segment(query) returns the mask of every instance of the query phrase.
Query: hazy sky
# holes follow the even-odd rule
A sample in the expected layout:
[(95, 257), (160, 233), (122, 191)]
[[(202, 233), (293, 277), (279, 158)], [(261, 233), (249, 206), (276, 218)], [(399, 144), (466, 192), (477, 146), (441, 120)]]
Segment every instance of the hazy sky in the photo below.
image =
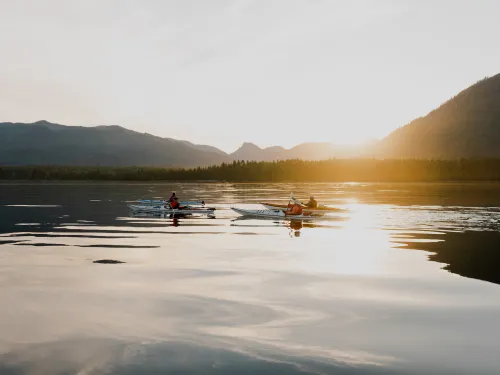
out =
[(141, 0), (134, 1), (117, 0), (0, 0), (0, 121), (30, 122), (42, 119), (69, 125), (119, 124), (138, 131), (214, 145), (231, 152), (246, 140), (264, 146), (276, 144), (291, 146), (305, 141), (358, 142), (368, 138), (384, 136), (392, 130), (427, 112), (477, 80), (500, 72), (500, 1), (494, 0)]

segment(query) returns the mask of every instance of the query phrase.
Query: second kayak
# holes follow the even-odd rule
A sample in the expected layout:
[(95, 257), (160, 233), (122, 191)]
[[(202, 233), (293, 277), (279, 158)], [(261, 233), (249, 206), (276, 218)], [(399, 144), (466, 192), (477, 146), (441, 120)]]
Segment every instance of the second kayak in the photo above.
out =
[[(302, 206), (303, 209), (309, 212), (319, 213), (334, 212), (339, 212), (344, 211), (343, 209), (339, 208), (329, 207), (322, 205), (319, 206), (315, 208), (311, 208), (304, 206)], [(289, 209), (289, 206), (285, 204), (267, 203), (265, 202), (261, 204), (268, 209), (273, 210), (278, 210), (285, 211)]]
[(249, 216), (265, 218), (273, 219), (294, 220), (306, 220), (321, 219), (324, 217), (310, 212), (303, 212), (302, 214), (296, 215), (290, 214), (279, 209), (270, 210), (270, 209), (253, 210), (236, 208), (232, 207), (231, 209), (235, 212), (243, 216)]

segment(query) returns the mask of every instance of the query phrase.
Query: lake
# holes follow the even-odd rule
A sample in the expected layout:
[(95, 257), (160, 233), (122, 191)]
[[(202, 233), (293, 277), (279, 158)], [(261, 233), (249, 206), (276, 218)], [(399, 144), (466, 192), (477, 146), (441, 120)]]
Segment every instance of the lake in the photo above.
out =
[[(128, 184), (124, 183), (21, 183), (0, 185), (0, 374), (357, 374), (496, 374), (500, 374), (500, 184), (250, 184), (210, 183)], [(241, 220), (229, 207), (257, 208), (262, 201), (286, 202), (291, 192), (304, 200), (312, 193), (319, 202), (344, 209), (314, 222), (286, 222), (253, 219)], [(203, 199), (217, 209), (215, 218), (179, 218), (132, 215), (126, 202), (141, 198), (168, 197), (173, 190), (183, 200)], [(122, 264), (98, 264), (93, 261), (105, 259), (119, 260)]]

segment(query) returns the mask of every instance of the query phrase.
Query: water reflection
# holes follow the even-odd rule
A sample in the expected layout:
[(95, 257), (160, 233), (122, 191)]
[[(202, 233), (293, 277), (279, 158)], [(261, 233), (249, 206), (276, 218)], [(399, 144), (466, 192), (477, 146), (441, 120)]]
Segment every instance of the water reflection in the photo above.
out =
[[(345, 184), (278, 185), (240, 184), (186, 184), (104, 185), (0, 186), (0, 374), (114, 373), (119, 374), (255, 374), (498, 374), (500, 367), (496, 361), (500, 328), (500, 287), (479, 280), (500, 283), (494, 266), (498, 260), (499, 214), (492, 188), (445, 186)], [(273, 221), (237, 217), (227, 208), (231, 205), (251, 206), (263, 200), (277, 200), (293, 190), (298, 195), (310, 192), (324, 202), (341, 206), (346, 210), (319, 221)], [(161, 196), (174, 190), (189, 200), (202, 197), (217, 206), (216, 219), (159, 217), (130, 214), (124, 201), (150, 196)], [(93, 262), (107, 259), (125, 262), (117, 265), (100, 265)]]
[[(369, 374), (378, 375), (395, 373), (394, 371), (367, 365), (354, 366), (342, 364), (330, 364), (331, 360), (316, 360), (307, 356), (296, 356), (266, 351), (256, 351), (248, 350), (234, 351), (224, 348), (225, 344), (210, 346), (203, 346), (181, 341), (155, 342), (140, 344), (115, 340), (90, 339), (86, 341), (71, 340), (24, 346), (15, 352), (0, 356), (0, 370), (2, 374), (13, 375), (33, 373), (42, 374), (66, 374), (77, 373), (94, 374), (105, 373), (128, 374), (264, 374), (290, 374), (295, 375), (333, 373), (350, 375)], [(62, 362), (59, 358), (66, 358)]]
[(303, 227), (303, 222), (301, 221), (290, 221), (286, 223), (288, 224), (287, 225), (290, 230), (290, 235), (296, 237), (300, 237), (300, 231)]
[(500, 232), (496, 231), (468, 231), (464, 232), (450, 232), (434, 235), (436, 241), (429, 241), (430, 234), (414, 234), (410, 240), (398, 239), (394, 242), (402, 245), (407, 249), (428, 251), (432, 253), (429, 257), (430, 260), (441, 263), (445, 265), (444, 269), (462, 276), (478, 279), (500, 284), (500, 272), (498, 272), (498, 266), (500, 263)]

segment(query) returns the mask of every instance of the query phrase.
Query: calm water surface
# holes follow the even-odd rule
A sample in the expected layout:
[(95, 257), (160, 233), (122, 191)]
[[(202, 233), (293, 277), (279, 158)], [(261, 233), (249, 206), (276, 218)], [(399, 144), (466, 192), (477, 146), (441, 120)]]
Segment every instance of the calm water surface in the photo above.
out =
[[(116, 184), (46, 184), (0, 184), (0, 374), (433, 374), (500, 374), (500, 185), (422, 184)], [(304, 199), (312, 192), (321, 203), (336, 205), (345, 210), (315, 223), (288, 223), (263, 220), (239, 220), (229, 207), (258, 207), (260, 201), (284, 201), (291, 191)], [(168, 197), (172, 190), (185, 200), (202, 198), (218, 208), (215, 219), (173, 219), (131, 215), (125, 202), (139, 198)], [(124, 264), (94, 264), (99, 259), (116, 259)]]

